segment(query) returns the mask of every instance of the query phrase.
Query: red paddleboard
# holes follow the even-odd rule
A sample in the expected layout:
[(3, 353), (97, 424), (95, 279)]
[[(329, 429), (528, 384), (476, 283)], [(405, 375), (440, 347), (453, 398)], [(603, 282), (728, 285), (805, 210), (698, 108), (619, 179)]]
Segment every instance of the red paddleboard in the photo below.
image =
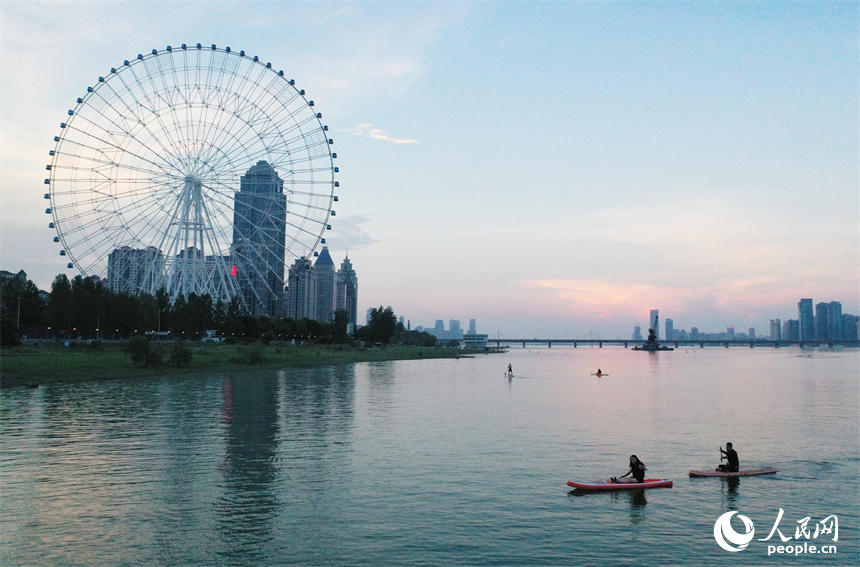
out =
[(671, 488), (673, 484), (672, 479), (644, 479), (643, 483), (633, 482), (629, 483), (621, 482), (614, 483), (608, 480), (604, 481), (588, 483), (580, 483), (572, 481), (567, 481), (567, 485), (576, 489), (591, 491), (606, 491), (629, 490), (634, 490), (652, 488)]
[(733, 477), (750, 476), (770, 474), (774, 474), (779, 471), (774, 468), (760, 468), (762, 469), (747, 470), (743, 470), (735, 472), (727, 472), (710, 469), (711, 470), (689, 470), (689, 476), (694, 478), (699, 477)]

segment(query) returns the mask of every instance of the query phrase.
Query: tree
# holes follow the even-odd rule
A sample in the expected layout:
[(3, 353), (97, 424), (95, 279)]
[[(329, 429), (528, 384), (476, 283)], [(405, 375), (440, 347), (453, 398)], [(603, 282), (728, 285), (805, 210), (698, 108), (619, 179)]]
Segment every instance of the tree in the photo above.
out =
[(349, 322), (349, 313), (343, 309), (336, 309), (334, 316), (334, 320), (331, 324), (331, 331), (332, 341), (336, 343), (344, 343), (347, 341), (348, 335), (347, 331)]
[(371, 309), (370, 319), (369, 324), (362, 328), (362, 337), (372, 342), (376, 343), (389, 344), (394, 336), (397, 329), (397, 323), (395, 314), (391, 308), (385, 308), (381, 307)]
[(58, 274), (52, 283), (49, 306), (49, 319), (51, 326), (55, 329), (58, 334), (68, 330), (69, 334), (67, 338), (71, 339), (72, 317), (72, 311), (73, 303), (71, 283), (65, 274)]

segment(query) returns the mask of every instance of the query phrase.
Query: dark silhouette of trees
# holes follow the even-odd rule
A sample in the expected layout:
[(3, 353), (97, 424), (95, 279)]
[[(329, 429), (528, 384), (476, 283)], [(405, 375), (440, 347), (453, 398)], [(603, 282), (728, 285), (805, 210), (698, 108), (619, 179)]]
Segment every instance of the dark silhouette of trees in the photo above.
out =
[[(283, 318), (246, 315), (242, 310), (238, 298), (234, 297), (230, 302), (215, 301), (208, 295), (191, 294), (177, 297), (173, 302), (164, 287), (152, 295), (113, 292), (96, 278), (75, 277), (71, 280), (64, 274), (56, 275), (46, 302), (40, 295), (38, 288), (22, 274), (19, 278), (6, 278), (0, 282), (0, 345), (14, 344), (22, 334), (65, 340), (101, 340), (124, 339), (157, 331), (169, 331), (173, 339), (200, 340), (210, 328), (216, 330), (219, 336), (244, 342), (295, 341), (299, 343), (342, 344), (352, 339), (347, 332), (349, 320), (346, 310), (336, 310), (333, 322), (325, 323), (308, 319), (295, 320)], [(355, 331), (354, 338), (375, 343), (433, 346), (436, 339), (429, 334), (403, 330), (391, 308), (380, 307), (372, 310), (369, 324)], [(138, 365), (150, 364), (160, 356), (159, 347), (137, 339), (128, 352)], [(185, 345), (170, 353), (171, 364), (186, 365)], [(17, 321), (20, 307), (20, 327)]]
[(397, 330), (397, 323), (395, 314), (391, 308), (385, 308), (381, 307), (371, 309), (370, 319), (369, 323), (358, 332), (359, 336), (365, 340), (374, 343), (389, 344), (392, 340)]

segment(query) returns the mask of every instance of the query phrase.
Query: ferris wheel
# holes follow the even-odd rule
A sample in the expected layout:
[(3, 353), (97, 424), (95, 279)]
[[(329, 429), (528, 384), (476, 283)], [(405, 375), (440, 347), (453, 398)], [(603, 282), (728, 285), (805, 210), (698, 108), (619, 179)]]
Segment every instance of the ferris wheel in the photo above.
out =
[(285, 268), (295, 259), (311, 256), (329, 229), (336, 189), (333, 143), (313, 104), (291, 79), (254, 55), (198, 44), (152, 51), (123, 62), (87, 89), (61, 125), (48, 169), (49, 227), (56, 230), (54, 241), (61, 244), (60, 256), (68, 256), (67, 268), (107, 280), (108, 286), (116, 292), (153, 294), (164, 288), (172, 299), (192, 293), (227, 302), (236, 296), (249, 313), (276, 315), (283, 297)]

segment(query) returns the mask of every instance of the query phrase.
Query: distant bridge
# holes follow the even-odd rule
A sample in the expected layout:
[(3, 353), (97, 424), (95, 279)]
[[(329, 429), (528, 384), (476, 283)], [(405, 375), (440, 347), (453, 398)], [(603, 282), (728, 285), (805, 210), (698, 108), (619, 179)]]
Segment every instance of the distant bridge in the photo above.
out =
[[(746, 346), (750, 348), (761, 347), (769, 347), (774, 348), (795, 346), (806, 347), (860, 347), (860, 341), (783, 341), (763, 340), (736, 339), (732, 340), (685, 340), (657, 341), (664, 346), (674, 346), (674, 348), (689, 347), (722, 347), (726, 348)], [(498, 347), (505, 345), (520, 345), (524, 348), (531, 346), (545, 346), (550, 349), (553, 345), (580, 346), (621, 346), (628, 348), (644, 345), (644, 340), (618, 339), (513, 339), (487, 339), (488, 344), (494, 343)]]

